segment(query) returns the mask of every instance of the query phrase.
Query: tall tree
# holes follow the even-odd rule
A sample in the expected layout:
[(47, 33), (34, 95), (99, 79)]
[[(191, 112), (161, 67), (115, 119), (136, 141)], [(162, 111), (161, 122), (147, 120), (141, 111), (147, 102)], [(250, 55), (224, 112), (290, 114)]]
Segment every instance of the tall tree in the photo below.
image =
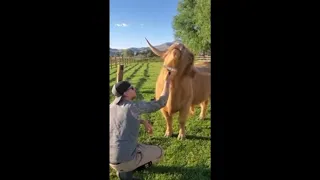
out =
[(120, 55), (121, 57), (121, 52), (115, 52), (115, 56), (119, 57)]
[(177, 9), (179, 14), (175, 16), (173, 20), (173, 27), (175, 31), (175, 38), (182, 41), (185, 44), (195, 53), (205, 52), (210, 51), (211, 43), (211, 0), (179, 0), (178, 7)]
[(154, 57), (155, 55), (149, 48), (146, 52), (146, 57)]
[(123, 55), (126, 57), (133, 57), (134, 56), (134, 52), (130, 49), (126, 49), (123, 51)]

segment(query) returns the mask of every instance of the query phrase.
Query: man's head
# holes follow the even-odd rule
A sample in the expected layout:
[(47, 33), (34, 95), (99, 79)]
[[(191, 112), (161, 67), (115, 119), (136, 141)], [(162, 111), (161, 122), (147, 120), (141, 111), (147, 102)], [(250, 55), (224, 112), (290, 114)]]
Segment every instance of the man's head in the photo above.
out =
[(133, 100), (136, 96), (136, 92), (134, 87), (127, 81), (121, 81), (119, 82), (113, 86), (112, 90), (112, 94), (116, 97), (113, 103), (117, 104), (121, 101), (120, 100), (124, 98), (129, 100)]

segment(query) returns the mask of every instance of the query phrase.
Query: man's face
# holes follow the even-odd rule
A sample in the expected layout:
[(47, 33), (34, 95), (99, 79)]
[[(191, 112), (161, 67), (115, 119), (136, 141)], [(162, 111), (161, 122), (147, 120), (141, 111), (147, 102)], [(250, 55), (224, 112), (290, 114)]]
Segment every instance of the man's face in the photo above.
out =
[(137, 98), (136, 97), (136, 89), (132, 86), (124, 93), (125, 95), (125, 96), (131, 99)]

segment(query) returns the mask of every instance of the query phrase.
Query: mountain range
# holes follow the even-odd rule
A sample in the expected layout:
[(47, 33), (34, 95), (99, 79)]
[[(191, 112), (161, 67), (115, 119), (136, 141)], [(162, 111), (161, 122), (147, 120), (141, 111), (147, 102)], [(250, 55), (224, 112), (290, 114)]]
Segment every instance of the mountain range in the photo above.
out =
[[(168, 47), (169, 47), (175, 42), (167, 42), (159, 45), (153, 46), (162, 51), (168, 49)], [(147, 50), (148, 49), (150, 48), (148, 47), (139, 47), (141, 48), (134, 47), (130, 47), (132, 48), (127, 48), (133, 51), (134, 53), (138, 52), (142, 52)], [(116, 49), (110, 48), (109, 53), (110, 56), (116, 55), (114, 54), (122, 51), (126, 49)]]

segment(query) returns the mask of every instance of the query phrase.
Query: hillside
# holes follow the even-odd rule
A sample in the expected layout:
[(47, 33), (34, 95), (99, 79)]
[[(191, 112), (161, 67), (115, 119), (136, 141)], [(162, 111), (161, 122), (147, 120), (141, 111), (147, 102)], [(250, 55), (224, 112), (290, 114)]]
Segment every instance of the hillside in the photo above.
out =
[[(165, 43), (164, 43), (160, 45), (156, 45), (155, 47), (160, 50), (165, 50), (173, 44), (173, 42), (167, 42)], [(148, 47), (144, 47), (136, 48), (138, 47), (134, 47), (130, 48), (127, 48), (133, 51), (134, 52), (142, 52), (147, 50), (148, 49), (150, 48)], [(125, 49), (116, 49), (110, 48), (109, 53), (110, 56), (113, 56), (115, 53), (123, 51)]]

